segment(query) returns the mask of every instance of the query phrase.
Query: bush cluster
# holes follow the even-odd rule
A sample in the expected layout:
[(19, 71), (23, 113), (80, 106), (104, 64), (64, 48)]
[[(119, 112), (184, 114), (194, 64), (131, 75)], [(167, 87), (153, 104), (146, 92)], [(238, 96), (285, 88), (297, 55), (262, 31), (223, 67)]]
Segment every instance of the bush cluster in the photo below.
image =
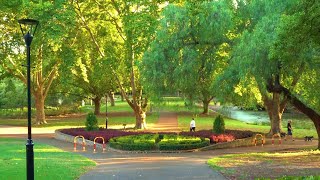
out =
[(156, 149), (156, 142), (159, 141), (159, 135), (155, 134), (144, 134), (142, 135), (136, 135), (124, 136), (110, 139), (109, 143), (110, 147), (112, 147), (118, 149), (131, 151), (134, 150), (139, 150), (143, 151), (148, 150), (152, 150)]
[(85, 127), (86, 125), (86, 130), (89, 131), (97, 130), (99, 129), (98, 122), (97, 118), (94, 113), (91, 112), (90, 114), (89, 112), (86, 118)]
[(225, 123), (223, 117), (220, 115), (218, 115), (215, 119), (213, 126), (213, 132), (219, 134), (223, 134), (225, 131)]
[(210, 144), (210, 140), (206, 138), (203, 138), (191, 136), (184, 136), (178, 135), (180, 136), (174, 135), (164, 135), (164, 137), (158, 144), (159, 150), (187, 150), (200, 148), (206, 146), (207, 146)]
[(114, 148), (124, 150), (139, 150), (143, 151), (148, 150), (157, 150), (155, 149), (164, 150), (187, 150), (194, 149), (202, 147), (207, 146), (210, 144), (210, 140), (206, 138), (193, 137), (173, 135), (173, 134), (146, 134), (142, 135), (136, 135), (128, 136), (113, 138), (109, 141), (109, 145)]

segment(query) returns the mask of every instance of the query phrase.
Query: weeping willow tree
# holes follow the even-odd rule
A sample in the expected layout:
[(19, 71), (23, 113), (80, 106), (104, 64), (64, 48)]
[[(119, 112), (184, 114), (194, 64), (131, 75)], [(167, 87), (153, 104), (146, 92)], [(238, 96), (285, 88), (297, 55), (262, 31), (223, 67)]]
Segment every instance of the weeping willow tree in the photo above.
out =
[(224, 96), (229, 93), (234, 93), (233, 97), (239, 101), (260, 103), (261, 102), (267, 111), (271, 124), (270, 133), (271, 135), (282, 132), (281, 121), (282, 115), (288, 102), (288, 97), (282, 94), (280, 85), (282, 84), (291, 89), (296, 87), (297, 83), (301, 77), (300, 75), (304, 67), (304, 63), (300, 60), (300, 56), (290, 60), (292, 61), (290, 71), (283, 71), (284, 63), (281, 56), (274, 56), (274, 48), (278, 41), (279, 35), (278, 27), (282, 24), (281, 17), (288, 13), (288, 8), (293, 7), (297, 1), (284, 2), (286, 1), (261, 1), (257, 0), (243, 5), (238, 9), (240, 17), (238, 21), (238, 28), (239, 32), (236, 40), (232, 48), (232, 53), (228, 68), (224, 72), (219, 78), (217, 82), (223, 86), (222, 90), (227, 90), (220, 93)]
[(183, 93), (189, 101), (200, 101), (203, 105), (203, 113), (207, 115), (209, 103), (214, 97), (216, 87), (211, 87), (214, 80), (224, 67), (226, 58), (228, 57), (229, 43), (232, 39), (233, 21), (233, 12), (232, 5), (225, 1), (198, 2), (190, 1), (186, 1), (185, 3), (177, 5), (169, 5), (164, 11), (162, 15), (161, 23), (157, 31), (156, 38), (144, 56), (143, 69), (144, 84), (150, 94), (159, 97), (166, 93), (170, 93), (179, 91)]

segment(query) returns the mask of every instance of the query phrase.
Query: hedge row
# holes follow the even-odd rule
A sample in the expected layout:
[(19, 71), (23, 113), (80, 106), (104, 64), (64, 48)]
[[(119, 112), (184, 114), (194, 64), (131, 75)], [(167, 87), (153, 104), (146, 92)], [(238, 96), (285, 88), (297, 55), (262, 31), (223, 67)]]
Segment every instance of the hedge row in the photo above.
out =
[(178, 141), (162, 141), (158, 143), (159, 150), (186, 150), (195, 149), (207, 146), (210, 144), (210, 140), (208, 139), (203, 140), (205, 141), (196, 142), (192, 142), (182, 143)]
[(145, 142), (133, 143), (129, 143), (115, 142), (112, 138), (109, 142), (110, 147), (117, 149), (125, 150), (130, 151), (138, 151), (138, 150), (142, 151), (151, 150), (155, 150), (156, 148), (156, 144), (153, 142)]
[(139, 150), (143, 151), (148, 150), (157, 150), (155, 149), (164, 150), (187, 150), (194, 149), (202, 147), (207, 146), (210, 144), (210, 140), (206, 138), (193, 137), (183, 136), (172, 135), (152, 134), (145, 134), (143, 135), (135, 135), (119, 137), (110, 139), (109, 144), (112, 148), (131, 151), (132, 150)]

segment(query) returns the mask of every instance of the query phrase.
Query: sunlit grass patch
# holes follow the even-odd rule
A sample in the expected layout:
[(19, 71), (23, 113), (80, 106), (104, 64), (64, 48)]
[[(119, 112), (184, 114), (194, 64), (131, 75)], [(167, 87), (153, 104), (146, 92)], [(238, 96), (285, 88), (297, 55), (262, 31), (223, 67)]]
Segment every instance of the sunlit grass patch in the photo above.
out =
[[(34, 146), (34, 169), (35, 179), (40, 180), (57, 179), (72, 180), (77, 179), (80, 175), (84, 173), (89, 169), (95, 166), (95, 162), (92, 161), (80, 155), (67, 152), (45, 144), (36, 143)], [(0, 179), (12, 180), (21, 179), (26, 179), (26, 160), (25, 141), (16, 139), (6, 138), (0, 138)]]

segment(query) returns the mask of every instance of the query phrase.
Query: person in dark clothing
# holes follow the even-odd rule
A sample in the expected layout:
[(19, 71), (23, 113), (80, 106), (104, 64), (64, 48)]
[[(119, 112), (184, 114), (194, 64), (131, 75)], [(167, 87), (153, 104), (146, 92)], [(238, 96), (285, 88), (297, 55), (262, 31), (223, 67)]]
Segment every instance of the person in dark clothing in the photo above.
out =
[(287, 128), (288, 134), (287, 132), (288, 137), (291, 137), (291, 140), (294, 141), (292, 131), (293, 131), (292, 128), (292, 124), (291, 126), (292, 120), (288, 120)]

